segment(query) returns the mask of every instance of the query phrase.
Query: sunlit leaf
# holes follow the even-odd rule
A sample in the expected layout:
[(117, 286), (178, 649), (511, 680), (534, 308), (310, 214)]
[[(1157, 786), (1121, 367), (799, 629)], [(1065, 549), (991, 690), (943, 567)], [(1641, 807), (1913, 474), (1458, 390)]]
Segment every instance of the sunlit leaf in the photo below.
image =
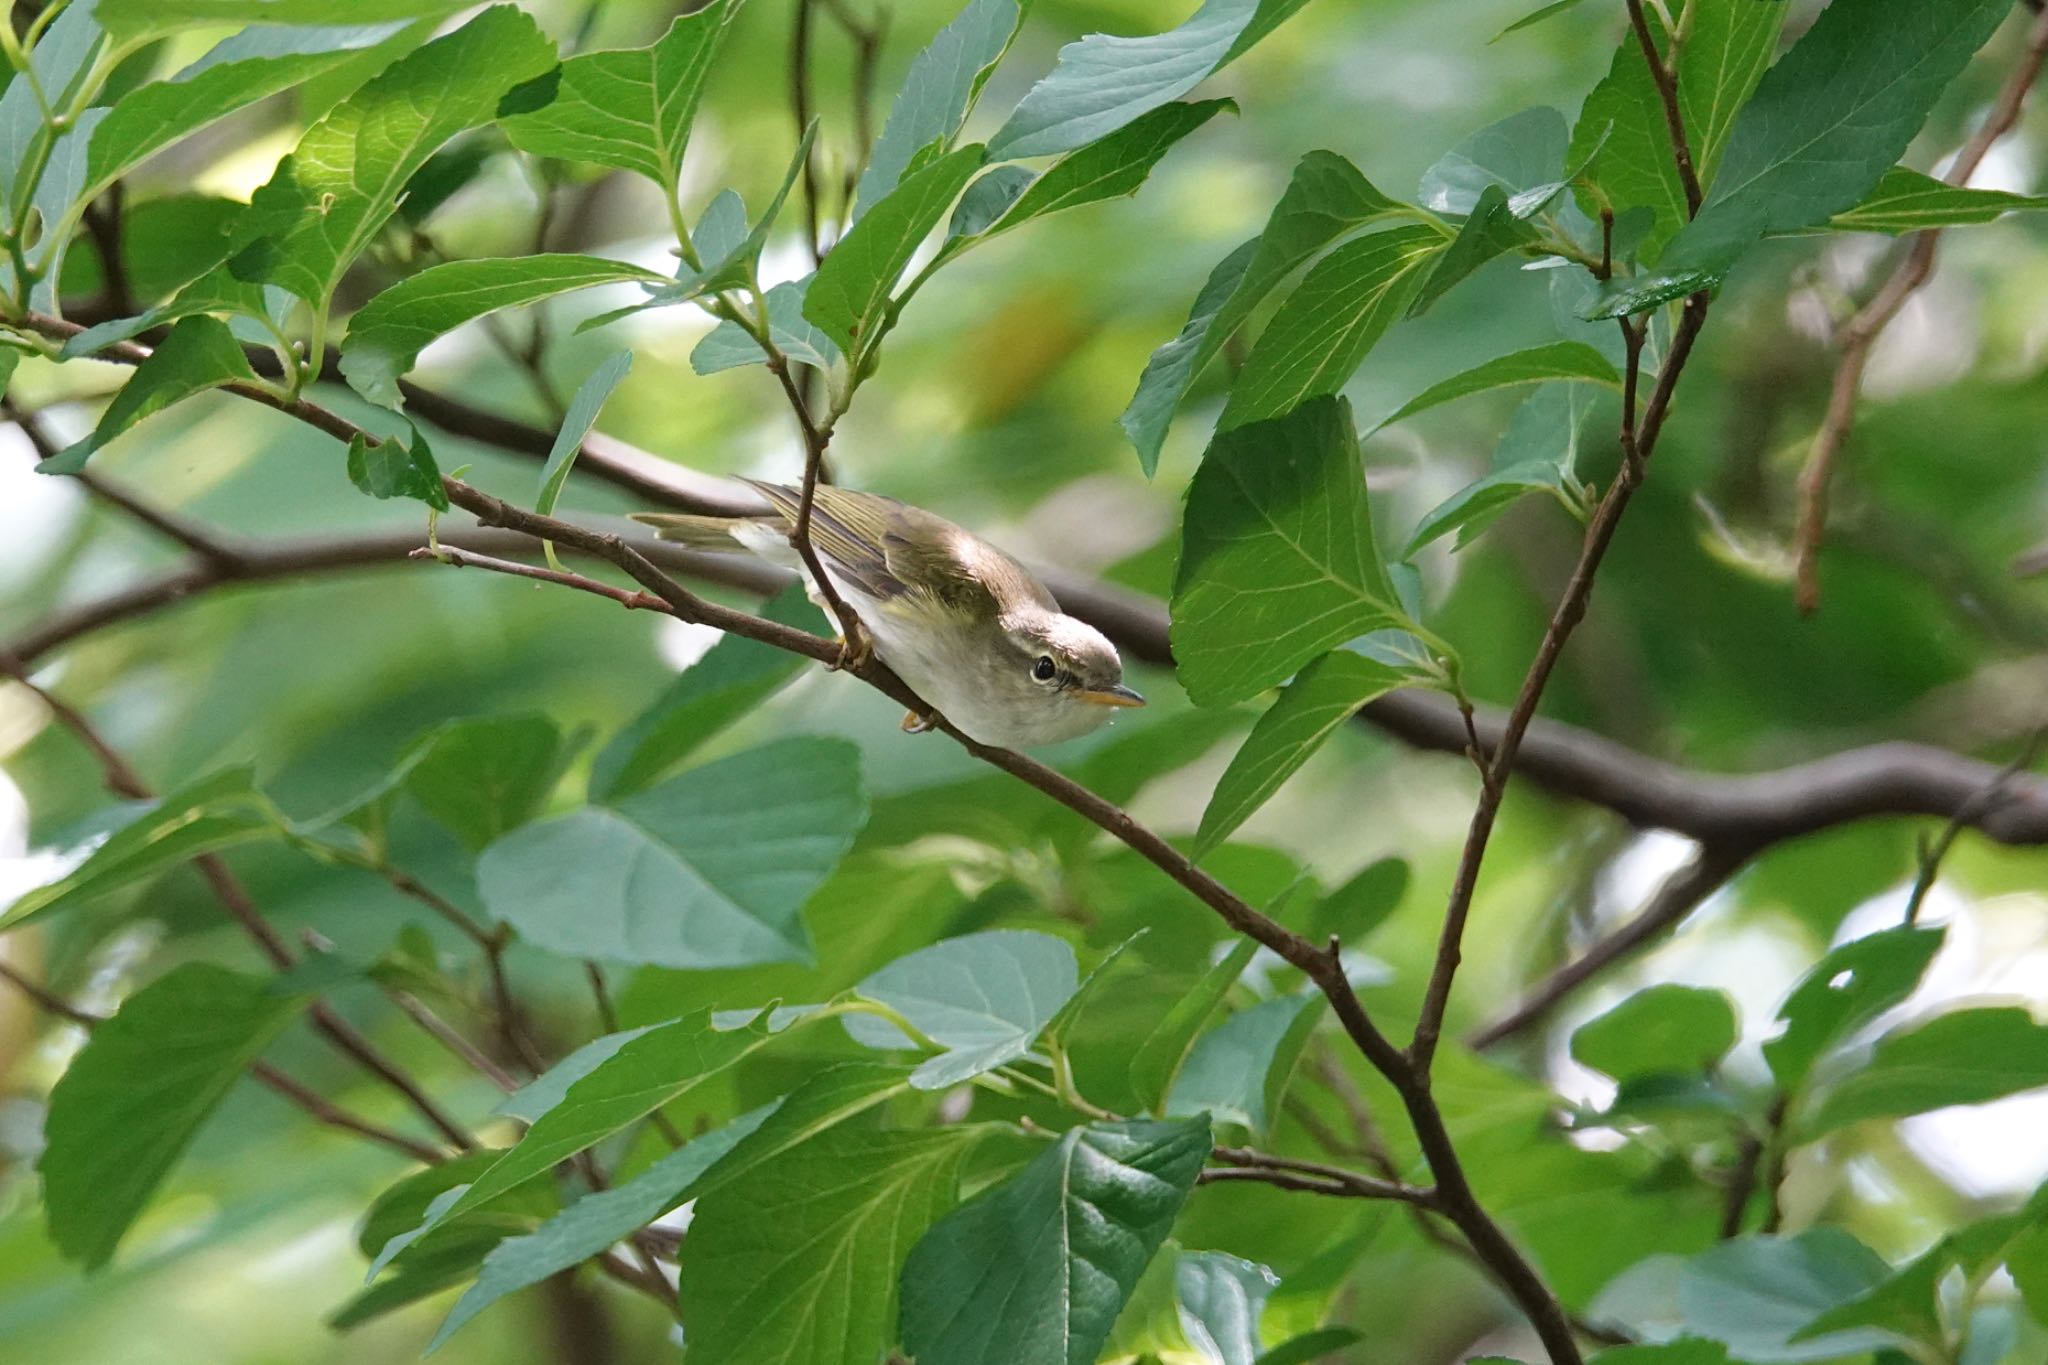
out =
[[(943, 1089), (1024, 1056), (1039, 1035), (1078, 990), (1078, 969), (1072, 947), (1051, 935), (1019, 931), (991, 931), (943, 941), (893, 962), (862, 981), (855, 989), (864, 997), (890, 1006), (923, 1034), (947, 1050), (921, 1065), (911, 1080), (920, 1089)], [(844, 1020), (849, 1033), (868, 1046), (903, 1047), (910, 1043), (889, 1021), (855, 1013)]]

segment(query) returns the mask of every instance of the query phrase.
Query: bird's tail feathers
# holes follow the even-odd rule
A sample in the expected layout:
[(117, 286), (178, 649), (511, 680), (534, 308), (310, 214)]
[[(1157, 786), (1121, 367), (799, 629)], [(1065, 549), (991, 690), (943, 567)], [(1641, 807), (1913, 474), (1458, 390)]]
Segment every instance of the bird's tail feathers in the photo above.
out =
[(658, 539), (679, 542), (700, 550), (738, 552), (744, 549), (735, 539), (734, 533), (737, 522), (734, 518), (678, 513), (637, 513), (631, 513), (631, 520), (657, 528)]

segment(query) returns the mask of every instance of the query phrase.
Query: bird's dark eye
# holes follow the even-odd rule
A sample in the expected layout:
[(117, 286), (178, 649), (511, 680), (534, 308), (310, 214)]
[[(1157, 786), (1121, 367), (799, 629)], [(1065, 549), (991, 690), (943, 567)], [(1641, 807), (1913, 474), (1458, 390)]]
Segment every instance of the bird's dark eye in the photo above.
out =
[(1055, 661), (1049, 656), (1040, 656), (1036, 661), (1032, 670), (1032, 676), (1037, 680), (1043, 682), (1049, 682), (1053, 680), (1057, 671)]

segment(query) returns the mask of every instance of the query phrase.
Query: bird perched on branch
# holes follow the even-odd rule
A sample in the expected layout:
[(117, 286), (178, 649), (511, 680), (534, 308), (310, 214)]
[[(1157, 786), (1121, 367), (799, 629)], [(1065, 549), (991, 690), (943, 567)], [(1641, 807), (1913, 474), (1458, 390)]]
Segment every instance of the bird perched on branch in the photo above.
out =
[[(1122, 683), (1122, 663), (1113, 644), (1093, 627), (1063, 612), (1041, 581), (1010, 555), (936, 515), (880, 495), (820, 485), (813, 496), (809, 539), (825, 574), (871, 638), (876, 655), (954, 726), (978, 742), (1010, 748), (1053, 743), (1093, 731), (1117, 708), (1144, 706), (1144, 697)], [(760, 515), (736, 517), (659, 513), (635, 514), (635, 519), (658, 528), (661, 537), (708, 551), (744, 550), (772, 563), (804, 573), (803, 562), (791, 540), (802, 496), (795, 487), (749, 480), (769, 505)], [(906, 731), (929, 729), (932, 719), (913, 710), (903, 721)], [(813, 601), (827, 605), (805, 572)]]

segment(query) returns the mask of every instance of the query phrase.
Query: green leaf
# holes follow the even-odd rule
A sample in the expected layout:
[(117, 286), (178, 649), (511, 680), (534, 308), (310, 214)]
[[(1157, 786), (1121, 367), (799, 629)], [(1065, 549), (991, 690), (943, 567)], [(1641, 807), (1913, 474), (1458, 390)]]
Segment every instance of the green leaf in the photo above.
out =
[[(770, 341), (792, 362), (828, 371), (841, 360), (840, 350), (827, 335), (809, 322), (803, 313), (804, 300), (812, 277), (776, 285), (767, 291)], [(767, 354), (746, 330), (730, 319), (720, 321), (693, 350), (689, 360), (694, 371), (702, 376), (751, 364), (765, 363)]]
[(1255, 342), (1218, 423), (1219, 431), (1288, 413), (1311, 398), (1339, 391), (1383, 334), (1406, 313), (1434, 269), (1446, 242), (1434, 228), (1415, 226), (1374, 233), (1340, 245), (1314, 265)]
[(857, 186), (854, 219), (861, 217), (907, 175), (935, 158), (958, 131), (981, 89), (1013, 40), (1027, 7), (1014, 0), (972, 0), (912, 61)]
[(1694, 1339), (1655, 1344), (1646, 1344), (1617, 1347), (1601, 1352), (1592, 1358), (1590, 1365), (1729, 1365), (1729, 1358), (1724, 1348), (1715, 1342)]
[(997, 235), (1038, 217), (1096, 202), (1135, 194), (1168, 150), (1226, 108), (1236, 109), (1229, 99), (1200, 102), (1168, 104), (1141, 117), (1129, 125), (1066, 156), (1023, 188), (1010, 207), (977, 234), (984, 237)]
[[(1354, 1328), (1332, 1327), (1306, 1332), (1280, 1344), (1256, 1358), (1255, 1365), (1313, 1365), (1362, 1340), (1362, 1334)], [(1481, 1365), (1478, 1358), (1467, 1365)]]
[(1791, 1339), (1818, 1315), (1866, 1291), (1889, 1273), (1887, 1263), (1847, 1233), (1832, 1227), (1818, 1227), (1791, 1238), (1760, 1236), (1725, 1241), (1684, 1263), (1676, 1288), (1686, 1334), (1721, 1342), (1732, 1356), (1751, 1365), (1790, 1365), (1794, 1362), (1837, 1360), (1891, 1344), (1888, 1335), (1864, 1329), (1797, 1344)]
[[(109, 33), (124, 41), (204, 25), (259, 23), (283, 25), (332, 25), (338, 14), (333, 0), (99, 0), (98, 17)], [(359, 24), (439, 17), (466, 7), (462, 0), (347, 0), (346, 17)]]
[(1220, 779), (1204, 811), (1192, 853), (1198, 860), (1228, 837), (1287, 781), (1344, 722), (1366, 703), (1401, 685), (1405, 678), (1396, 669), (1340, 648), (1307, 665), (1282, 691), (1278, 699), (1257, 722)]
[(936, 1223), (911, 1253), (901, 1279), (903, 1346), (922, 1365), (1091, 1365), (1147, 1264), (1163, 1242), (1211, 1149), (1206, 1120), (1095, 1124), (1070, 1130), (1026, 1168)]
[(1197, 299), (1182, 333), (1153, 353), (1120, 423), (1138, 451), (1146, 476), (1153, 474), (1172, 416), (1194, 378), (1277, 285), (1337, 237), (1372, 222), (1413, 210), (1382, 194), (1345, 159), (1325, 150), (1304, 155), (1259, 236), (1236, 250), (1215, 268)]
[(1874, 1328), (1895, 1334), (1906, 1344), (1925, 1344), (1938, 1357), (1948, 1350), (1948, 1316), (1943, 1303), (1942, 1284), (1951, 1271), (1959, 1270), (1967, 1283), (1980, 1284), (2015, 1255), (2026, 1257), (2028, 1239), (2048, 1227), (2048, 1191), (2038, 1191), (2023, 1209), (1963, 1225), (1860, 1295), (1818, 1316), (1793, 1338), (1797, 1342), (1858, 1328)]
[(1172, 641), (1182, 683), (1197, 704), (1207, 706), (1243, 701), (1296, 673), (1303, 665), (1340, 643), (1374, 630), (1407, 624), (1373, 539), (1359, 448), (1347, 402), (1328, 398), (1309, 401), (1283, 418), (1239, 428), (1216, 438), (1190, 485), (1172, 605)]
[(1378, 423), (1374, 431), (1404, 420), (1429, 409), (1482, 392), (1554, 381), (1584, 381), (1620, 390), (1623, 378), (1601, 353), (1583, 342), (1564, 341), (1540, 346), (1490, 360), (1431, 386)]
[[(1624, 33), (1607, 76), (1587, 97), (1572, 136), (1569, 160), (1588, 163), (1586, 177), (1597, 185), (1618, 215), (1637, 209), (1653, 215), (1637, 251), (1641, 259), (1654, 262), (1689, 217), (1661, 99), (1635, 34)], [(1712, 187), (1739, 113), (1772, 61), (1789, 6), (1772, 0), (1693, 0), (1690, 31), (1679, 66), (1680, 105), (1697, 174), (1704, 186)], [(1581, 205), (1597, 219), (1597, 200), (1582, 192)]]
[(1174, 1270), (1180, 1325), (1191, 1347), (1210, 1365), (1256, 1365), (1261, 1353), (1260, 1320), (1268, 1299), (1279, 1283), (1278, 1277), (1263, 1265), (1219, 1252), (1199, 1252), (1180, 1255)]
[(53, 1088), (44, 1127), (45, 1147), (38, 1163), (50, 1238), (64, 1256), (90, 1269), (106, 1264), (128, 1228), (229, 1088), (297, 1013), (297, 1000), (271, 990), (268, 982), (203, 963), (187, 963), (129, 997), (113, 1017), (99, 1026)]
[(38, 193), (38, 178), (34, 173), (58, 142), (77, 141), (71, 134), (56, 135), (43, 114), (43, 100), (61, 108), (91, 76), (104, 36), (93, 3), (73, 3), (56, 16), (27, 57), (34, 80), (13, 78), (0, 98), (0, 202), (15, 220)]
[(812, 279), (802, 301), (803, 315), (850, 357), (862, 356), (873, 344), (874, 335), (886, 316), (894, 286), (924, 239), (939, 222), (974, 172), (985, 162), (985, 151), (978, 143), (956, 149), (908, 177), (869, 210), (829, 254)]
[(1053, 71), (1033, 86), (989, 144), (990, 158), (1008, 160), (1069, 151), (1108, 136), (1159, 106), (1175, 100), (1242, 53), (1302, 7), (1306, 0), (1207, 0), (1183, 25), (1168, 32), (1132, 38), (1093, 34), (1063, 48)]
[(2011, 9), (2003, 0), (1930, 0), (1902, 12), (1880, 0), (1854, 0), (1826, 8), (1792, 50), (1767, 73), (1731, 131), (1727, 153), (1700, 215), (1675, 237), (1653, 274), (1617, 282), (1602, 294), (1590, 315), (1605, 317), (1637, 312), (1717, 283), (1763, 235), (1819, 225), (1860, 202), (1904, 152), (1935, 104)]
[(2048, 1226), (2038, 1226), (2021, 1236), (2008, 1248), (2007, 1269), (2027, 1309), (2037, 1323), (2048, 1324)]
[(1912, 994), (1944, 940), (1945, 929), (1901, 926), (1846, 943), (1826, 954), (1788, 996), (1777, 1017), (1785, 1026), (1779, 1035), (1763, 1044), (1763, 1053), (1780, 1088), (1791, 1093), (1802, 1085), (1815, 1062), (1831, 1048)]
[(393, 1272), (360, 1291), (327, 1317), (326, 1324), (335, 1331), (347, 1331), (469, 1280), (485, 1257), (506, 1235), (503, 1229), (491, 1227), (444, 1229), (447, 1235), (436, 1238), (417, 1254), (405, 1257)]
[(1403, 551), (1403, 559), (1410, 558), (1425, 545), (1455, 530), (1459, 533), (1458, 548), (1462, 549), (1515, 502), (1530, 492), (1549, 494), (1576, 517), (1584, 518), (1582, 491), (1574, 473), (1580, 436), (1592, 412), (1592, 398), (1578, 386), (1554, 383), (1541, 386), (1519, 406), (1496, 449), (1489, 473), (1450, 496), (1421, 519)]
[(683, 1192), (687, 1197), (702, 1198), (747, 1178), (766, 1165), (770, 1167), (790, 1151), (834, 1127), (849, 1122), (908, 1092), (910, 1069), (894, 1063), (865, 1061), (838, 1064), (813, 1073), (775, 1107), (772, 1114)]
[(439, 469), (423, 434), (415, 428), (409, 444), (397, 436), (373, 441), (359, 432), (351, 440), (346, 459), (347, 476), (362, 492), (379, 499), (405, 497), (425, 502), (439, 511), (447, 511), (450, 506)]
[(1198, 1038), (1258, 949), (1255, 941), (1244, 937), (1236, 941), (1190, 988), (1178, 996), (1167, 1013), (1130, 1056), (1128, 1074), (1132, 1090), (1152, 1113), (1163, 1113), (1166, 1101)]
[(404, 790), (474, 853), (532, 819), (547, 798), (560, 775), (563, 760), (561, 734), (553, 722), (542, 715), (469, 718), (446, 723), (423, 736), (400, 762)]
[(591, 1259), (673, 1209), (689, 1186), (764, 1122), (774, 1111), (773, 1105), (752, 1111), (683, 1145), (629, 1180), (610, 1189), (590, 1193), (530, 1233), (502, 1240), (484, 1259), (476, 1281), (454, 1305), (426, 1349), (429, 1354), (484, 1309), (500, 1299)]
[(1170, 1118), (1207, 1114), (1216, 1122), (1241, 1125), (1262, 1138), (1268, 1132), (1273, 1099), (1298, 1059), (1299, 1045), (1291, 1050), (1285, 1045), (1320, 1014), (1321, 995), (1312, 992), (1264, 1001), (1230, 1015), (1220, 1026), (1198, 1038), (1173, 1086), (1164, 1110)]
[(766, 1009), (740, 1028), (718, 1028), (706, 1008), (636, 1035), (570, 1086), (560, 1102), (536, 1119), (519, 1143), (483, 1172), (441, 1216), (443, 1222), (465, 1214), (680, 1097), (753, 1052), (774, 1036)]
[(254, 242), (230, 264), (236, 280), (277, 284), (317, 309), (324, 308), (344, 272), (387, 224), (406, 185), (440, 145), (459, 132), (490, 120), (504, 91), (548, 68), (556, 53), (531, 19), (512, 5), (495, 5), (452, 32), (433, 40), (365, 84), (305, 134), (296, 150), (254, 196), (245, 219), (244, 240)]
[[(657, 700), (619, 732), (598, 754), (591, 775), (591, 791), (604, 800), (644, 789), (698, 749), (706, 741), (768, 698), (804, 666), (801, 657), (737, 635), (724, 635), (710, 650), (681, 674)], [(760, 611), (765, 619), (818, 634), (825, 626), (824, 617), (808, 600), (801, 586), (792, 584), (769, 600)]]
[(341, 369), (351, 386), (375, 404), (397, 407), (402, 401), (397, 380), (416, 366), (420, 352), (436, 339), (462, 325), (502, 309), (525, 306), (577, 290), (618, 283), (666, 283), (664, 276), (626, 263), (582, 255), (549, 253), (524, 257), (456, 261), (430, 267), (381, 292), (353, 316), (342, 350)]
[(1488, 186), (1450, 244), (1444, 247), (1409, 306), (1407, 317), (1420, 316), (1439, 298), (1485, 264), (1503, 254), (1534, 243), (1539, 233), (1514, 213), (1505, 190), (1496, 185)]
[(1525, 219), (1548, 204), (1565, 188), (1560, 178), (1567, 158), (1568, 133), (1562, 114), (1545, 106), (1519, 112), (1471, 135), (1429, 168), (1420, 182), (1418, 197), (1425, 207), (1443, 213), (1477, 215), (1493, 190), (1513, 220)]
[[(1076, 993), (1080, 981), (1073, 949), (1063, 940), (1036, 932), (997, 930), (946, 940), (900, 958), (867, 977), (856, 988), (858, 995), (892, 1007), (918, 1031), (947, 1049), (918, 1068), (911, 1081), (918, 1089), (943, 1089), (1025, 1056), (1040, 1033)], [(869, 1047), (902, 1048), (911, 1043), (893, 1024), (875, 1016), (853, 1014), (843, 1020), (850, 1035)]]
[[(339, 66), (404, 29), (402, 21), (319, 27), (253, 27), (226, 39), (171, 78), (142, 85), (117, 99), (92, 133), (80, 201), (93, 199), (114, 181), (161, 150), (217, 120)], [(112, 28), (122, 7), (119, 0), (103, 0), (99, 14)], [(325, 25), (338, 16), (331, 4), (321, 22)]]
[(675, 195), (691, 128), (724, 33), (739, 6), (713, 0), (701, 8), (679, 16), (661, 39), (647, 47), (580, 54), (508, 93), (500, 112), (500, 126), (515, 146), (533, 155), (626, 169), (647, 177), (671, 196)]
[(2048, 196), (2027, 196), (1993, 190), (1956, 187), (1904, 166), (1887, 171), (1876, 187), (1857, 206), (1835, 215), (1827, 224), (1831, 230), (1895, 234), (1960, 225), (1991, 223), (2011, 211), (2048, 209)]
[(18, 897), (0, 918), (0, 929), (11, 929), (45, 915), (106, 895), (158, 875), (197, 856), (257, 840), (281, 837), (284, 827), (279, 813), (254, 786), (252, 770), (244, 766), (213, 773), (150, 803), (141, 803), (123, 812), (123, 823), (109, 835), (95, 836), (62, 856), (63, 875)]
[(601, 362), (582, 383), (571, 400), (544, 464), (534, 510), (543, 515), (552, 514), (586, 438), (595, 426), (604, 405), (631, 369), (634, 355), (629, 351), (619, 351)]
[(1496, 42), (1510, 34), (1531, 27), (1576, 7), (1582, 0), (1555, 0), (1505, 27), (1489, 42)]
[(256, 377), (241, 346), (222, 321), (200, 315), (181, 320), (130, 377), (106, 409), (90, 435), (36, 466), (40, 471), (53, 474), (73, 474), (82, 470), (90, 457), (109, 442), (147, 418), (187, 398), (231, 383), (255, 381)]
[(1815, 1137), (1848, 1124), (1874, 1118), (1897, 1118), (1955, 1105), (1977, 1104), (2048, 1085), (2048, 1025), (2037, 1024), (2024, 1008), (2009, 1007), (1958, 1010), (1881, 1039), (1869, 1061), (1830, 1088), (1802, 1130)]
[(1408, 862), (1400, 857), (1387, 857), (1371, 863), (1318, 903), (1311, 911), (1307, 933), (1312, 940), (1325, 943), (1332, 936), (1351, 943), (1361, 940), (1396, 912), (1405, 896), (1412, 876)]
[(839, 861), (866, 817), (856, 749), (843, 741), (803, 738), (778, 741), (699, 767), (647, 790), (523, 827), (486, 849), (478, 864), (479, 891), (489, 912), (541, 947), (572, 956), (685, 968), (802, 960), (809, 954), (800, 916), (803, 903)]
[(1687, 1074), (1710, 1072), (1736, 1043), (1740, 1031), (1734, 1008), (1725, 992), (1665, 983), (1636, 992), (1614, 1008), (1577, 1029), (1571, 1038), (1571, 1053), (1576, 1061), (1621, 1081), (1658, 1074)]
[(691, 1350), (710, 1360), (803, 1362), (807, 1365), (872, 1365), (894, 1340), (897, 1274), (915, 1242), (956, 1200), (960, 1165), (978, 1135), (973, 1127), (916, 1131), (877, 1131), (837, 1128), (826, 1132), (698, 1201), (680, 1257), (681, 1313)]

